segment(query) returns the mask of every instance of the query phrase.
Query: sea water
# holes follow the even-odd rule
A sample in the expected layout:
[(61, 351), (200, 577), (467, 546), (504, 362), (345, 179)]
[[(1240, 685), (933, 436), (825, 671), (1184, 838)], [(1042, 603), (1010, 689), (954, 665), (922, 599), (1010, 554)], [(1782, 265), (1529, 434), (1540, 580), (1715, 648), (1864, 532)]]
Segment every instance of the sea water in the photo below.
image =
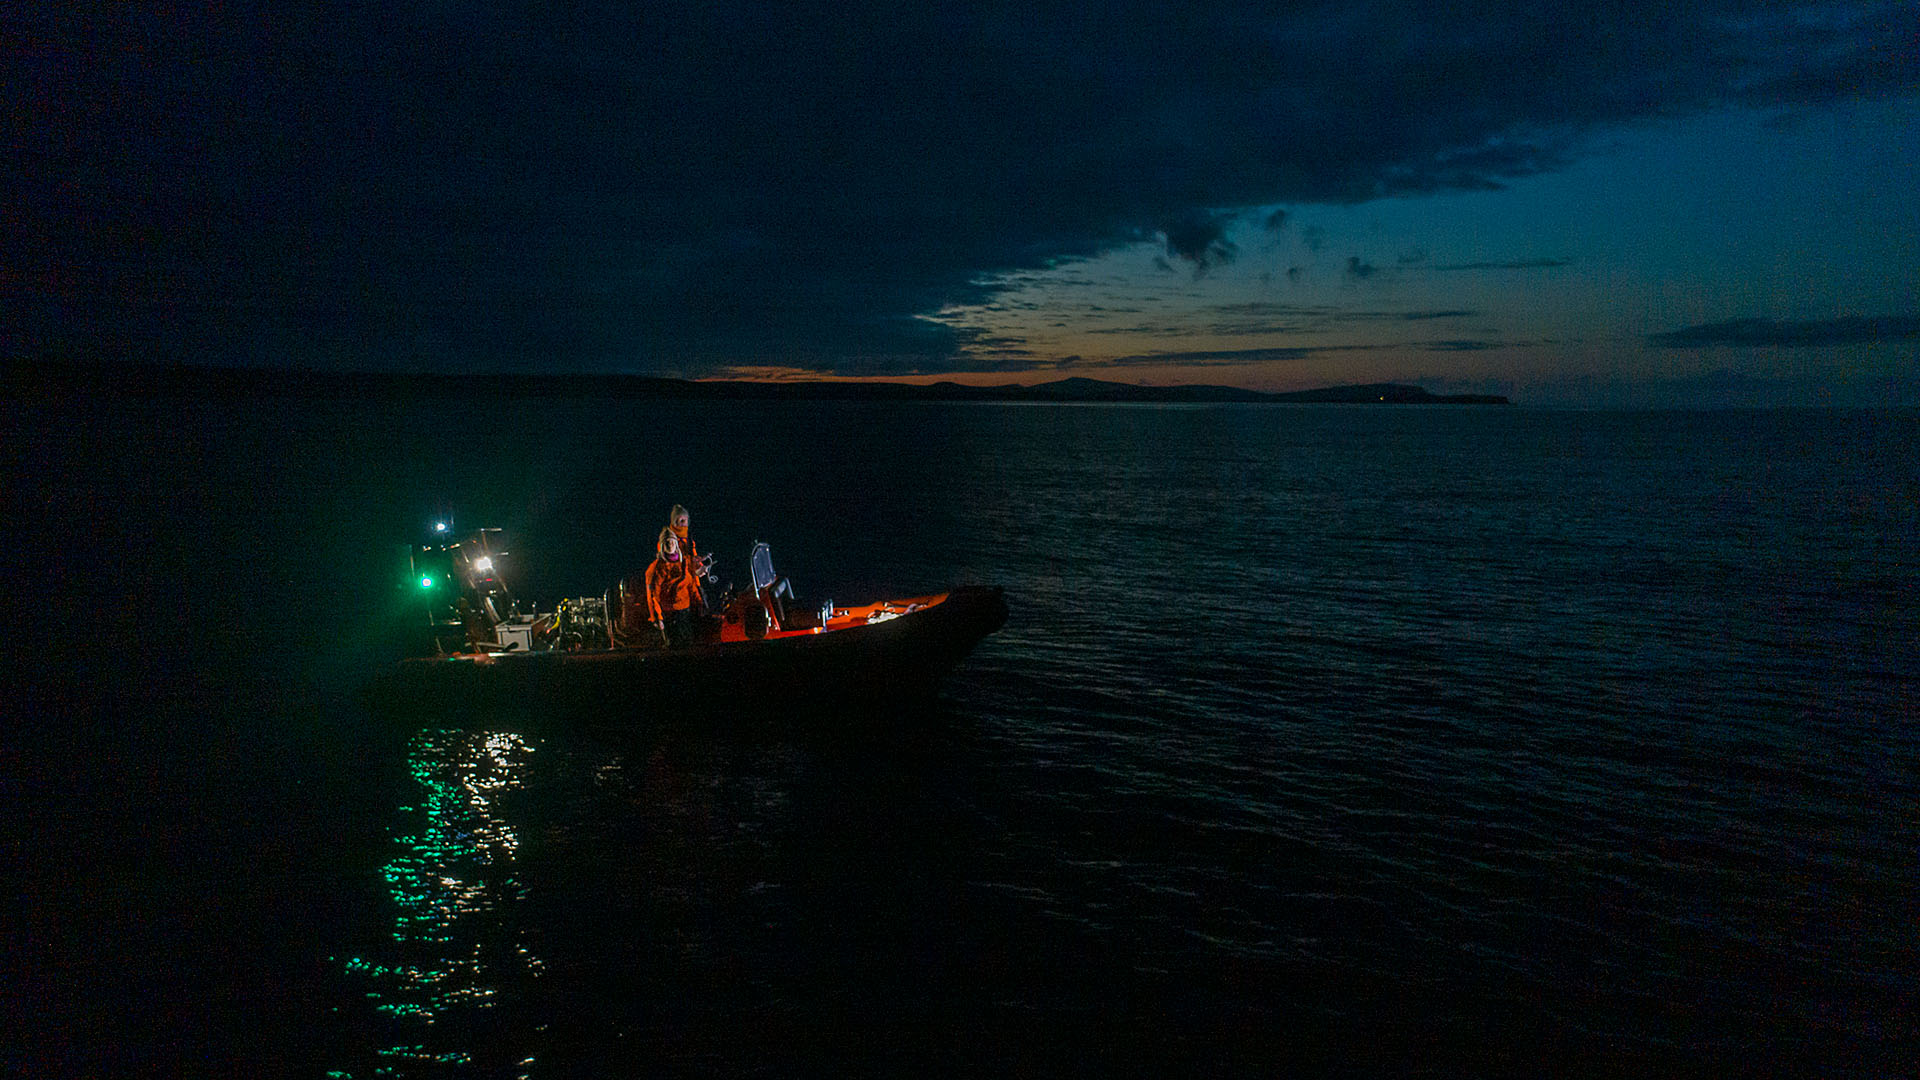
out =
[[(6, 1063), (28, 1074), (443, 1076), (1086, 1074), (1899, 1072), (1914, 1059), (1920, 898), (1915, 886), (1920, 415), (1910, 411), (1552, 412), (1520, 408), (534, 402), (62, 401), (5, 405), (16, 715), (5, 744), (10, 845)], [(673, 503), (730, 581), (760, 539), (806, 598), (852, 603), (972, 582), (1004, 583), (1012, 616), (947, 682), (934, 706), (903, 703), (873, 739), (693, 729), (638, 715), (624, 741), (383, 725), (356, 692), (389, 657), (383, 623), (406, 612), (393, 552), (436, 515), (503, 528), (521, 595), (544, 607), (641, 569)]]

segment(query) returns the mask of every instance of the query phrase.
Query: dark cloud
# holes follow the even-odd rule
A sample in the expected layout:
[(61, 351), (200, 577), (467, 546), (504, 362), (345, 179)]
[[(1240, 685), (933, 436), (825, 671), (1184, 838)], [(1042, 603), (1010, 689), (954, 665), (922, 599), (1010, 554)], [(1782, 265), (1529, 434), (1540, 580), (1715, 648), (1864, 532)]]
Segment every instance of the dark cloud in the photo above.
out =
[(1365, 262), (1358, 256), (1349, 256), (1343, 273), (1352, 280), (1365, 280), (1372, 277), (1379, 272), (1379, 267)]
[(1270, 232), (1276, 232), (1283, 229), (1289, 217), (1288, 212), (1284, 209), (1276, 209), (1264, 220), (1264, 228)]
[(1741, 319), (1689, 327), (1652, 335), (1647, 339), (1651, 345), (1670, 348), (1741, 347), (1801, 347), (1846, 345), (1904, 340), (1920, 337), (1920, 315), (1873, 317), (1851, 317), (1820, 321), (1782, 321), (1763, 318)]
[(1160, 231), (1167, 255), (1192, 263), (1196, 275), (1203, 275), (1211, 268), (1231, 261), (1236, 252), (1235, 246), (1226, 239), (1226, 230), (1235, 217), (1229, 214), (1193, 214), (1164, 225)]
[(1222, 350), (1152, 353), (1115, 358), (1104, 362), (1108, 366), (1144, 366), (1148, 365), (1208, 367), (1233, 366), (1262, 363), (1299, 361), (1330, 353), (1368, 351), (1379, 347), (1362, 345), (1341, 346), (1260, 348), (1241, 350)]
[(1425, 352), (1445, 353), (1490, 351), (1538, 343), (1530, 342), (1507, 342), (1461, 339), (1394, 344), (1358, 344), (1257, 348), (1232, 350), (1180, 351), (1143, 353), (1115, 358), (1101, 362), (1108, 366), (1219, 367), (1281, 362), (1293, 362), (1335, 354), (1415, 349)]
[(1113, 327), (1094, 327), (1084, 328), (1083, 332), (1090, 335), (1115, 336), (1184, 337), (1196, 336), (1203, 331), (1197, 326), (1174, 323), (1164, 324), (1141, 324)]
[(1166, 3), (1035, 0), (1015, 6), (861, 2), (563, 5), (477, 0), (463, 5), (285, 5), (260, 18), (238, 5), (16, 5), (0, 53), (0, 322), (18, 351), (116, 351), (150, 358), (359, 366), (611, 368), (689, 373), (744, 362), (883, 372), (946, 370), (969, 348), (958, 329), (909, 316), (991, 299), (996, 273), (1053, 266), (1161, 231), (1168, 257), (1203, 269), (1231, 255), (1217, 210), (1288, 203), (1352, 203), (1396, 194), (1491, 187), (1564, 164), (1604, 125), (1730, 105), (1806, 106), (1911, 92), (1920, 8), (1900, 2), (1490, 3)]
[(1195, 317), (1177, 324), (1141, 324), (1084, 328), (1088, 334), (1123, 335), (1244, 337), (1327, 332), (1357, 325), (1473, 317), (1477, 312), (1465, 309), (1402, 311), (1348, 308), (1330, 305), (1301, 305), (1259, 301), (1207, 306), (1196, 311)]
[(1276, 335), (1307, 332), (1319, 328), (1315, 325), (1326, 320), (1297, 320), (1247, 318), (1206, 324), (1200, 332), (1214, 337), (1268, 337)]
[(1463, 271), (1554, 268), (1569, 265), (1570, 259), (1538, 258), (1500, 262), (1479, 262), (1438, 266), (1435, 270), (1446, 271)]

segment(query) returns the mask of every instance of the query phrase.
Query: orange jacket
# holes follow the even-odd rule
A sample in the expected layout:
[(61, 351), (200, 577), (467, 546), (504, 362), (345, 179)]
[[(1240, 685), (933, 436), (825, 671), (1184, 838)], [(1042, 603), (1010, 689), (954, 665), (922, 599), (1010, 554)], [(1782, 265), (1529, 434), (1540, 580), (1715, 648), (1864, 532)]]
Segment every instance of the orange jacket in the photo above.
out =
[(657, 558), (650, 564), (646, 573), (646, 588), (649, 620), (656, 622), (662, 621), (666, 612), (691, 609), (697, 592), (697, 586), (689, 570), (689, 564), (684, 557), (678, 562)]
[(690, 536), (688, 528), (676, 525), (668, 525), (678, 540), (682, 557), (689, 569), (689, 574), (694, 592), (696, 609), (704, 611), (707, 603), (700, 575), (694, 568), (699, 567), (701, 561), (696, 545)]

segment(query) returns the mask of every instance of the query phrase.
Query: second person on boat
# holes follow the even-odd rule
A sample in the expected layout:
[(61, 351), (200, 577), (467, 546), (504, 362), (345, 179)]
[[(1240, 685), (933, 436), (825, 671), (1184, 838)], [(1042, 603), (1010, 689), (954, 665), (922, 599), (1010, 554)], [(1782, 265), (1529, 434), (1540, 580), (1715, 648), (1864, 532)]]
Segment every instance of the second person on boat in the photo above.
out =
[(657, 543), (657, 556), (646, 571), (646, 589), (649, 618), (669, 648), (683, 647), (692, 641), (694, 606), (699, 596), (699, 588), (692, 564), (682, 551), (680, 540), (670, 525), (661, 531)]
[(675, 504), (670, 510), (667, 528), (679, 541), (681, 556), (687, 566), (693, 589), (693, 612), (697, 617), (705, 614), (710, 610), (701, 580), (707, 575), (712, 559), (702, 559), (690, 534), (690, 514), (683, 505)]

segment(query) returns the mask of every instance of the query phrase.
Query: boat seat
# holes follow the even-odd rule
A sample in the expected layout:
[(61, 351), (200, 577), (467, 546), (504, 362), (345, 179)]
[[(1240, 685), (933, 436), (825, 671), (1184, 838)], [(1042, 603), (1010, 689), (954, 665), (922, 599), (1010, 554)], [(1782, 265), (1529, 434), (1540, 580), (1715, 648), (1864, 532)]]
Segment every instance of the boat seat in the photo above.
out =
[(789, 581), (776, 573), (771, 560), (770, 547), (764, 542), (756, 541), (751, 551), (749, 562), (755, 594), (767, 613), (770, 628), (774, 630), (787, 629), (787, 615), (782, 598), (793, 598), (793, 592)]
[(769, 544), (756, 540), (750, 556), (750, 567), (756, 591), (774, 587), (777, 594), (783, 589), (786, 596), (792, 596), (791, 590), (784, 580), (777, 575), (772, 564)]

